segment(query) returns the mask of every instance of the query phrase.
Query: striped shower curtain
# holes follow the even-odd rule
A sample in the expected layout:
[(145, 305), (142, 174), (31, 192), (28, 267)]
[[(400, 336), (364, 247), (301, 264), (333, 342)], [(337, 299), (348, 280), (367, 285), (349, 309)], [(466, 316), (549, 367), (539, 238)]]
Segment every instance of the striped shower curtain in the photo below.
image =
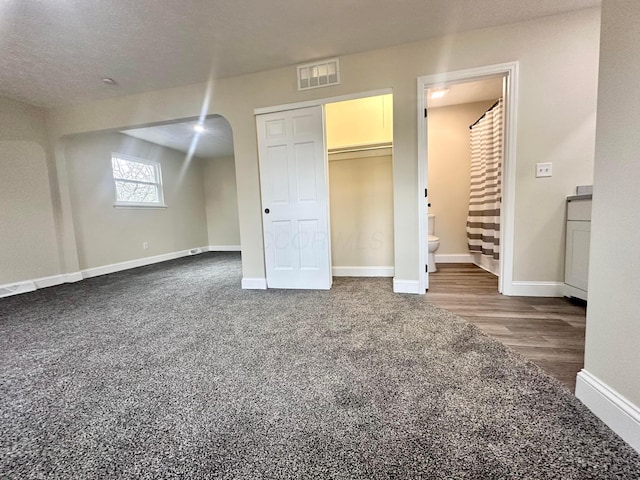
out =
[(469, 250), (473, 253), (477, 252), (497, 260), (499, 259), (500, 227), (501, 181), (503, 153), (503, 103), (501, 99), (475, 123), (470, 128), (471, 156), (471, 183), (469, 209), (467, 224), (467, 233)]

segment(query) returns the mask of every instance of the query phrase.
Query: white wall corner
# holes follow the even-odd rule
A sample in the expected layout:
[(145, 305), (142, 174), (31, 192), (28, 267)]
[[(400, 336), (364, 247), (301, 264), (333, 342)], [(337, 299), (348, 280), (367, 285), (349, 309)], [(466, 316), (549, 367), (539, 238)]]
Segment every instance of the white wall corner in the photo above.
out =
[(393, 292), (396, 293), (425, 294), (425, 291), (421, 291), (420, 286), (420, 282), (417, 280), (404, 280), (393, 278)]
[(511, 284), (511, 288), (505, 290), (503, 285), (503, 293), (512, 296), (547, 297), (564, 297), (564, 283), (560, 282), (532, 281), (513, 281)]
[(207, 247), (207, 251), (214, 252), (220, 252), (231, 251), (235, 252), (237, 251), (241, 251), (241, 246), (239, 245), (210, 245)]
[(267, 285), (266, 278), (242, 278), (242, 289), (250, 289), (267, 290)]
[(640, 453), (640, 408), (632, 403), (613, 389), (588, 372), (584, 369), (577, 374), (575, 396), (599, 418), (633, 448)]
[(334, 266), (332, 269), (332, 276), (341, 277), (393, 277), (395, 268), (393, 266), (379, 267), (364, 267), (342, 266)]

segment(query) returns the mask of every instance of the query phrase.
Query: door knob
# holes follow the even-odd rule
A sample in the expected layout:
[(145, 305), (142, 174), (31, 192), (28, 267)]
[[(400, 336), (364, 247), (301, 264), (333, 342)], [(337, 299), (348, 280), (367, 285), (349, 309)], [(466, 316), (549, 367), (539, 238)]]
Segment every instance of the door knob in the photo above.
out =
[(267, 208), (264, 210), (265, 214), (269, 214), (270, 212), (271, 211)]

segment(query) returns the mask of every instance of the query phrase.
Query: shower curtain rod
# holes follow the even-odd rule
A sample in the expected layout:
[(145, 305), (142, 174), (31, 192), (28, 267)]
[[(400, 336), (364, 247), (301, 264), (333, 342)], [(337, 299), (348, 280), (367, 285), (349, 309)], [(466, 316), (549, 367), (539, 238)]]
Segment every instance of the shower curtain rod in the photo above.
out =
[(499, 104), (500, 100), (499, 98), (490, 108), (477, 119), (474, 123), (469, 126), (470, 130), (472, 128), (483, 119), (486, 115), (486, 114), (492, 110)]

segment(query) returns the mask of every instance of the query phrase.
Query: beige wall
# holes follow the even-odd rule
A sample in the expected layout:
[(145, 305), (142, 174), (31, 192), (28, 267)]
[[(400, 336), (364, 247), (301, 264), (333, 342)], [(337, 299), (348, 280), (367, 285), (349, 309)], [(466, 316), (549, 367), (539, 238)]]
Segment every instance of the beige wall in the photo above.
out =
[[(208, 91), (216, 91), (207, 112), (224, 115), (233, 128), (243, 260), (243, 276), (251, 278), (265, 278), (254, 108), (387, 88), (393, 88), (394, 148), (394, 258), (396, 279), (419, 281), (418, 251), (421, 241), (418, 237), (417, 127), (417, 95), (416, 80), (418, 76), (519, 60), (520, 70), (518, 113), (517, 117), (514, 281), (561, 281), (563, 276), (564, 200), (576, 184), (591, 183), (595, 133), (595, 119), (600, 9), (590, 9), (516, 24), (473, 31), (400, 46), (341, 57), (341, 85), (301, 92), (296, 91), (296, 66), (221, 80), (212, 85), (193, 85), (57, 109), (51, 113), (52, 136), (55, 140), (66, 134), (145, 124), (153, 122), (195, 117), (199, 114)], [(534, 177), (535, 162), (554, 161), (554, 177), (543, 182)], [(58, 163), (64, 160), (62, 152), (58, 152)]]
[(0, 97), (0, 285), (55, 275), (60, 272), (60, 266), (54, 222), (54, 216), (47, 159), (48, 142), (46, 133), (45, 112), (41, 109)]
[(389, 143), (393, 141), (393, 100), (390, 94), (327, 104), (325, 109), (326, 117), (326, 134), (327, 148), (331, 149), (336, 148), (355, 146)]
[(240, 236), (237, 195), (235, 164), (234, 157), (223, 157), (217, 158), (203, 159), (203, 172), (208, 242), (209, 246), (240, 246)]
[[(391, 148), (382, 150), (333, 154), (329, 156), (329, 175), (332, 267), (393, 267), (393, 177)], [(329, 149), (344, 147), (360, 147), (393, 142), (392, 110), (393, 102), (391, 94), (327, 104), (325, 110), (327, 145)]]
[(331, 237), (332, 267), (390, 267), (394, 266), (393, 257), (393, 198), (392, 155), (364, 157), (355, 157), (329, 161), (329, 174), (331, 217)]
[(428, 187), (431, 206), (428, 213), (436, 214), (435, 233), (440, 239), (440, 246), (436, 254), (469, 254), (466, 233), (466, 225), (468, 210), (470, 183), (470, 163), (471, 159), (469, 126), (479, 118), (495, 101), (486, 101), (429, 109), (428, 124)]
[[(68, 176), (80, 270), (208, 245), (207, 238), (202, 168), (201, 160), (195, 159), (183, 170), (185, 154), (117, 133), (101, 133), (74, 137), (67, 140), (66, 151)], [(163, 188), (166, 208), (114, 208), (115, 194), (111, 165), (111, 151), (160, 162), (163, 180)], [(148, 249), (143, 249), (143, 242), (148, 242)]]
[(638, 82), (640, 74), (640, 3), (635, 0), (604, 0), (603, 4), (595, 170), (593, 204), (585, 360), (585, 369), (640, 408), (640, 256), (638, 252), (640, 237), (639, 181), (640, 177), (640, 89)]

